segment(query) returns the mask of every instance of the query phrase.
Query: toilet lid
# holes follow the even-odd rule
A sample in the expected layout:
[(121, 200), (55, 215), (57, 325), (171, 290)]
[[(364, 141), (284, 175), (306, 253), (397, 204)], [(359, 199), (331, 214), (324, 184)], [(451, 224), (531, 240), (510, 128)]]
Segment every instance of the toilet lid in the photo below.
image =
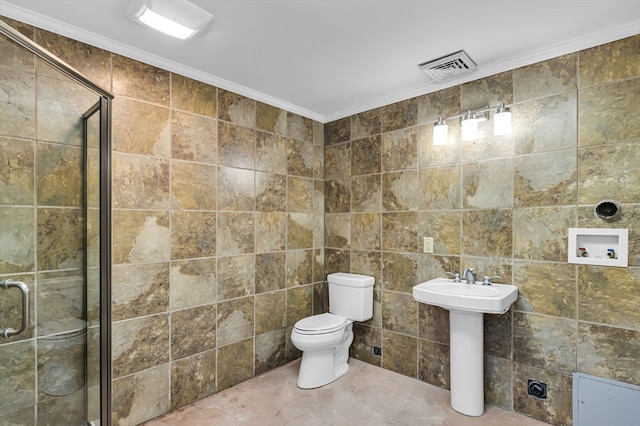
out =
[(346, 318), (341, 316), (329, 313), (324, 313), (318, 315), (310, 316), (296, 322), (295, 329), (302, 334), (322, 334), (329, 333), (340, 330), (346, 326)]

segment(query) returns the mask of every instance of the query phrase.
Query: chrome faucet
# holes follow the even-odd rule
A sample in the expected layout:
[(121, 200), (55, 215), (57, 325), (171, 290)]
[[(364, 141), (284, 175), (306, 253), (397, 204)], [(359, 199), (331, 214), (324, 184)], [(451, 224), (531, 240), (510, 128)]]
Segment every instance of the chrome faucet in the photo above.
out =
[(473, 270), (474, 272), (473, 268), (469, 268), (465, 269), (462, 275), (462, 278), (466, 280), (468, 284), (474, 284), (476, 283), (476, 279)]

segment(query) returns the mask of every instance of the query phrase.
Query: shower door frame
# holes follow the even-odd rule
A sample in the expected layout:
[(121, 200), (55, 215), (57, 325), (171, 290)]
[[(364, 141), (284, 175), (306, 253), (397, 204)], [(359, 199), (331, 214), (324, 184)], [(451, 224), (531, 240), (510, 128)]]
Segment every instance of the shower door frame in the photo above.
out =
[(84, 75), (62, 60), (13, 28), (0, 19), (0, 33), (12, 40), (65, 75), (97, 95), (99, 99), (90, 110), (84, 114), (83, 120), (97, 112), (100, 114), (100, 180), (99, 184), (100, 194), (100, 308), (99, 316), (100, 320), (99, 328), (100, 332), (100, 420), (102, 425), (112, 425), (112, 377), (111, 354), (111, 250), (111, 174), (112, 166), (111, 153), (112, 101), (114, 97), (111, 93), (94, 83)]

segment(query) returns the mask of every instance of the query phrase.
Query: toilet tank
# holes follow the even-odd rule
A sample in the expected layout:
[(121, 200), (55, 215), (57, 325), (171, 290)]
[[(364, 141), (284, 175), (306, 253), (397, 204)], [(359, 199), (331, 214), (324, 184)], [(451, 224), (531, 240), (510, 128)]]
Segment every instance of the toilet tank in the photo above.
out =
[(370, 276), (346, 273), (334, 273), (328, 275), (327, 279), (329, 284), (329, 304), (330, 312), (334, 314), (343, 316), (352, 321), (365, 321), (373, 317), (373, 294), (374, 278)]

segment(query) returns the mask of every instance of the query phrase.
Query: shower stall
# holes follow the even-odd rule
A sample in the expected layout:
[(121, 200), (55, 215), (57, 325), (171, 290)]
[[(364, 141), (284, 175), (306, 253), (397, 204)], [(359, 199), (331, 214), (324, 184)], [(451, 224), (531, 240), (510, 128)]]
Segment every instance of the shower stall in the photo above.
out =
[(0, 361), (3, 367), (0, 371), (0, 425), (109, 425), (111, 412), (110, 293), (110, 158), (111, 95), (5, 22), (0, 19)]

